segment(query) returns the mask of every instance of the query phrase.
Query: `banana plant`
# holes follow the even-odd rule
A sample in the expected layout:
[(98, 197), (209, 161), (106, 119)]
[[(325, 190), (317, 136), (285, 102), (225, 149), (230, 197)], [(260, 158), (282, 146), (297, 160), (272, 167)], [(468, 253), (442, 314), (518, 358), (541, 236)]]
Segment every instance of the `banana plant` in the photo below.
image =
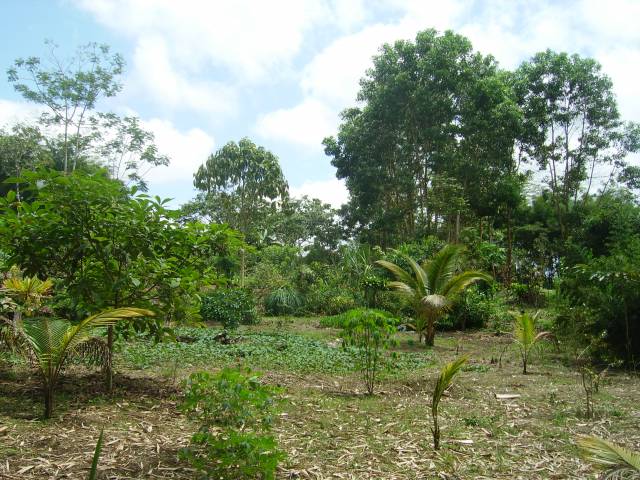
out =
[(76, 324), (72, 324), (66, 320), (51, 318), (34, 318), (26, 319), (22, 322), (21, 329), (28, 352), (33, 359), (41, 375), (44, 398), (44, 418), (50, 418), (53, 412), (54, 391), (62, 371), (68, 359), (73, 355), (83, 354), (101, 358), (106, 358), (106, 344), (93, 336), (96, 328), (113, 326), (119, 321), (133, 317), (154, 316), (152, 311), (136, 308), (126, 307), (106, 311), (89, 317)]
[(608, 472), (605, 478), (609, 479), (619, 478), (640, 479), (640, 454), (614, 444), (598, 437), (580, 437), (577, 442), (583, 456), (589, 461), (607, 470)]
[(523, 366), (523, 374), (527, 375), (527, 367), (529, 363), (530, 353), (539, 341), (551, 335), (551, 333), (546, 331), (540, 332), (536, 332), (536, 322), (539, 311), (534, 315), (524, 313), (516, 317), (514, 331), (514, 341), (519, 349)]
[(440, 429), (438, 419), (438, 408), (443, 395), (450, 386), (454, 378), (460, 371), (463, 366), (467, 361), (467, 357), (459, 357), (459, 358), (447, 364), (443, 367), (435, 385), (432, 397), (432, 413), (433, 425), (432, 429), (434, 449), (438, 450), (440, 446)]

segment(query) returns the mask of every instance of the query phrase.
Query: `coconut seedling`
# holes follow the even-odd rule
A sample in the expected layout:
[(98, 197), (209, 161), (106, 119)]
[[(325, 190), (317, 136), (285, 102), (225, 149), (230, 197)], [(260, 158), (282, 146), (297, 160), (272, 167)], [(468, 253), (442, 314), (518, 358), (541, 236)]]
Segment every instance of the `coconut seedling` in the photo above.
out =
[(545, 331), (537, 332), (536, 326), (536, 322), (538, 314), (532, 315), (528, 313), (523, 313), (515, 318), (514, 341), (519, 349), (522, 361), (523, 369), (523, 374), (528, 374), (527, 369), (532, 351), (539, 341), (550, 336), (550, 332)]
[(441, 436), (438, 418), (438, 408), (441, 400), (445, 392), (450, 386), (453, 380), (467, 361), (467, 357), (461, 357), (447, 364), (443, 367), (435, 385), (432, 397), (432, 413), (433, 425), (432, 429), (434, 449), (439, 449), (440, 445), (440, 436)]

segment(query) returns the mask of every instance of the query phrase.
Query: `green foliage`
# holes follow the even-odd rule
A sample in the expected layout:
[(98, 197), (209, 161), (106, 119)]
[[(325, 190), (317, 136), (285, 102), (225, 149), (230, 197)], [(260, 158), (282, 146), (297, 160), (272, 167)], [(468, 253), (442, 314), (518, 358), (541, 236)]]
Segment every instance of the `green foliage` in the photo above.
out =
[(461, 357), (447, 364), (443, 367), (435, 384), (432, 396), (431, 409), (433, 424), (432, 430), (434, 449), (438, 450), (440, 446), (440, 440), (441, 434), (438, 419), (438, 410), (440, 402), (445, 392), (450, 386), (453, 380), (463, 367), (467, 360), (467, 357)]
[[(255, 368), (274, 369), (305, 374), (312, 373), (323, 373), (346, 374), (354, 371), (356, 360), (354, 352), (330, 346), (327, 342), (289, 333), (256, 333), (231, 336), (232, 342), (225, 344), (217, 342), (215, 338), (221, 331), (209, 328), (185, 328), (176, 328), (176, 336), (193, 339), (188, 342), (171, 342), (155, 343), (141, 336), (134, 341), (119, 343), (121, 360), (133, 368), (154, 368), (171, 364), (177, 360), (185, 367), (204, 367), (212, 365), (236, 365), (239, 361)], [(430, 354), (423, 352), (394, 352), (393, 364), (384, 364), (385, 371), (390, 373), (409, 371), (425, 367), (431, 364)]]
[(40, 119), (45, 126), (55, 125), (60, 126), (62, 131), (62, 164), (60, 170), (67, 172), (76, 170), (82, 154), (91, 141), (90, 135), (84, 135), (85, 127), (96, 104), (102, 98), (114, 97), (123, 87), (117, 78), (124, 72), (124, 59), (120, 54), (111, 54), (109, 45), (90, 43), (79, 47), (73, 57), (64, 59), (57, 54), (57, 45), (47, 41), (47, 46), (50, 51), (48, 58), (29, 57), (16, 59), (13, 65), (7, 72), (9, 80), (19, 94), (28, 101), (45, 106), (48, 110)]
[(606, 470), (607, 474), (606, 478), (628, 478), (632, 479), (640, 477), (640, 454), (624, 448), (606, 440), (596, 437), (580, 437), (577, 442), (579, 448), (584, 458), (593, 463)]
[(405, 40), (383, 45), (360, 84), (359, 105), (344, 112), (337, 137), (324, 139), (325, 152), (331, 157), (339, 178), (345, 178), (351, 200), (344, 210), (346, 223), (362, 239), (373, 245), (394, 246), (425, 234), (438, 233), (456, 242), (460, 220), (473, 214), (482, 216), (504, 207), (505, 202), (495, 202), (492, 197), (498, 186), (516, 170), (514, 147), (522, 117), (508, 75), (500, 72), (494, 59), (475, 52), (469, 39), (450, 31), (441, 34), (432, 29), (418, 32), (414, 41)]
[[(155, 315), (152, 311), (127, 307), (109, 310), (89, 317), (74, 325), (64, 320), (45, 318), (32, 318), (24, 319), (19, 327), (25, 339), (25, 344), (29, 354), (34, 358), (43, 384), (45, 406), (44, 417), (50, 418), (53, 411), (53, 394), (60, 375), (68, 359), (75, 354), (82, 354), (97, 355), (110, 361), (110, 356), (102, 353), (104, 344), (99, 341), (94, 341), (95, 328), (112, 326), (121, 320), (136, 317), (150, 317)], [(83, 350), (86, 345), (90, 348)]]
[(389, 321), (388, 316), (375, 310), (352, 310), (350, 314), (345, 317), (342, 335), (345, 346), (355, 348), (357, 359), (357, 365), (362, 374), (368, 393), (373, 395), (378, 373), (381, 366), (383, 353), (392, 343), (392, 337), (395, 330), (395, 324)]
[(240, 324), (248, 325), (258, 323), (259, 319), (251, 292), (245, 289), (235, 288), (222, 288), (213, 291), (205, 295), (202, 300), (200, 314), (203, 320), (209, 322), (218, 322), (222, 324), (225, 329), (236, 329)]
[(249, 370), (242, 371), (225, 368), (216, 375), (205, 372), (197, 372), (191, 375), (185, 383), (185, 397), (180, 407), (182, 411), (200, 423), (200, 429), (191, 437), (192, 446), (180, 452), (181, 457), (210, 478), (214, 476), (222, 478), (256, 478), (273, 479), (277, 465), (286, 456), (278, 448), (276, 440), (268, 433), (272, 425), (275, 411), (274, 394), (278, 391), (260, 383), (258, 376)]
[(265, 299), (265, 310), (268, 315), (292, 315), (300, 311), (304, 303), (302, 296), (293, 287), (287, 286), (282, 286), (270, 292)]
[(102, 428), (95, 448), (90, 471), (88, 478), (88, 480), (97, 480), (97, 469), (100, 455), (102, 450), (104, 435), (104, 430)]
[(501, 331), (506, 324), (511, 323), (512, 319), (504, 302), (502, 297), (489, 289), (484, 291), (476, 287), (471, 287), (464, 291), (440, 325), (458, 329), (490, 327), (497, 331)]
[(266, 149), (255, 145), (249, 138), (243, 138), (238, 143), (230, 142), (210, 156), (194, 175), (194, 186), (202, 192), (189, 208), (220, 223), (227, 223), (244, 234), (247, 241), (253, 244), (257, 243), (264, 221), (275, 208), (274, 202), (288, 197), (288, 185), (281, 170), (278, 158)]
[(359, 318), (368, 313), (374, 314), (385, 318), (388, 324), (396, 327), (400, 324), (400, 320), (392, 315), (392, 314), (386, 311), (378, 309), (356, 308), (357, 309), (352, 309), (337, 315), (322, 317), (319, 324), (322, 328), (333, 328), (340, 329), (345, 328), (347, 324), (354, 320)]
[(539, 311), (534, 315), (527, 313), (522, 313), (515, 318), (514, 333), (514, 341), (520, 352), (523, 368), (523, 374), (527, 374), (527, 367), (529, 362), (532, 349), (537, 345), (539, 341), (549, 336), (550, 332), (545, 331), (537, 332), (536, 323)]
[(459, 271), (463, 253), (463, 247), (456, 245), (448, 245), (443, 248), (430, 260), (420, 265), (410, 257), (404, 256), (404, 261), (410, 265), (410, 270), (408, 271), (393, 263), (386, 260), (380, 260), (375, 263), (387, 270), (397, 279), (387, 285), (411, 302), (415, 317), (413, 323), (408, 325), (419, 334), (419, 342), (424, 336), (426, 344), (432, 346), (434, 342), (436, 322), (449, 310), (463, 291), (472, 284), (481, 281), (488, 282), (492, 280), (490, 276), (482, 272), (474, 271)]

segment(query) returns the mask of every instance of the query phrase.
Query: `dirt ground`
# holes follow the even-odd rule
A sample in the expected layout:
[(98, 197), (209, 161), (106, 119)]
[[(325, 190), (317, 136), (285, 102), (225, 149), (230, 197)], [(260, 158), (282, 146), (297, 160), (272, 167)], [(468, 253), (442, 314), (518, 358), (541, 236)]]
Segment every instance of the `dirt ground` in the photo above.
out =
[[(509, 339), (479, 332), (468, 334), (440, 334), (433, 351), (434, 365), (424, 369), (383, 379), (375, 396), (366, 396), (359, 375), (301, 374), (283, 371), (265, 371), (264, 382), (283, 386), (283, 401), (275, 433), (288, 458), (277, 471), (280, 479), (574, 479), (597, 478), (597, 473), (579, 458), (574, 442), (578, 434), (594, 434), (640, 451), (640, 378), (626, 373), (610, 372), (596, 397), (596, 419), (588, 419), (583, 416), (584, 395), (577, 370), (550, 346), (534, 357), (530, 375), (522, 375), (515, 352), (504, 348)], [(86, 479), (99, 432), (104, 429), (104, 445), (99, 466), (99, 479), (193, 479), (199, 476), (178, 460), (177, 451), (187, 445), (196, 426), (179, 413), (176, 407), (180, 399), (179, 379), (189, 373), (185, 369), (177, 371), (178, 382), (149, 370), (132, 370), (121, 364), (113, 396), (105, 395), (99, 374), (77, 366), (67, 371), (58, 394), (54, 418), (46, 422), (39, 419), (41, 408), (37, 379), (25, 368), (0, 366), (0, 479)], [(463, 353), (469, 357), (469, 363), (441, 403), (442, 449), (434, 452), (431, 441), (430, 391), (440, 365)], [(299, 332), (329, 339), (333, 333), (314, 329), (306, 323)], [(401, 334), (400, 348), (408, 350), (417, 348), (408, 334)], [(505, 400), (495, 398), (500, 393), (518, 394), (516, 398)], [(502, 365), (495, 363), (504, 349)]]

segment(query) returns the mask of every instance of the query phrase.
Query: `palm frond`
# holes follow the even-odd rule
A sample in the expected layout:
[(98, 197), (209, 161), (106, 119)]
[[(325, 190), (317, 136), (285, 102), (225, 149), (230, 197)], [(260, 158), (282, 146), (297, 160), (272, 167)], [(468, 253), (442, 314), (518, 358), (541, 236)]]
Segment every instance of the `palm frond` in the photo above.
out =
[(614, 444), (606, 440), (596, 437), (591, 436), (579, 438), (577, 442), (580, 449), (584, 457), (588, 460), (607, 469), (627, 469), (640, 475), (640, 454)]
[(95, 480), (97, 477), (97, 467), (103, 444), (104, 433), (104, 429), (102, 429), (99, 436), (94, 452), (91, 468), (88, 480)]
[(427, 275), (425, 271), (417, 262), (407, 255), (403, 255), (404, 260), (409, 264), (413, 272), (415, 278), (414, 283), (416, 292), (421, 296), (426, 295), (431, 292)]
[(515, 323), (514, 334), (516, 342), (524, 346), (532, 345), (536, 339), (536, 318), (527, 313), (524, 313), (516, 317)]
[(437, 408), (441, 398), (444, 393), (450, 386), (454, 377), (458, 374), (462, 367), (467, 362), (467, 357), (462, 356), (447, 364), (443, 367), (435, 385), (432, 400), (432, 410), (436, 416), (437, 414)]
[(407, 272), (403, 269), (397, 265), (391, 262), (384, 260), (379, 260), (374, 263), (386, 269), (392, 273), (398, 281), (402, 282), (408, 285), (415, 285), (415, 279)]
[(392, 289), (400, 293), (405, 296), (413, 299), (416, 295), (415, 289), (403, 282), (397, 281), (388, 282), (388, 286)]
[(494, 279), (489, 275), (480, 271), (464, 271), (448, 279), (445, 284), (442, 285), (439, 293), (448, 297), (453, 297), (458, 295), (464, 291), (469, 286), (474, 283), (483, 281), (489, 283)]
[(92, 365), (103, 366), (107, 364), (109, 356), (109, 350), (107, 342), (103, 338), (97, 337), (90, 337), (90, 338), (76, 346), (73, 352), (73, 356), (78, 358)]
[(427, 274), (430, 293), (441, 293), (442, 289), (453, 275), (458, 267), (459, 260), (461, 255), (464, 250), (463, 246), (450, 244), (441, 249), (429, 262), (425, 264), (425, 270)]
[(122, 319), (155, 315), (152, 311), (144, 309), (129, 307), (120, 308), (109, 310), (90, 316), (79, 323), (69, 328), (61, 342), (61, 348), (66, 349), (74, 349), (80, 344), (90, 338), (92, 330), (98, 327), (112, 326)]

